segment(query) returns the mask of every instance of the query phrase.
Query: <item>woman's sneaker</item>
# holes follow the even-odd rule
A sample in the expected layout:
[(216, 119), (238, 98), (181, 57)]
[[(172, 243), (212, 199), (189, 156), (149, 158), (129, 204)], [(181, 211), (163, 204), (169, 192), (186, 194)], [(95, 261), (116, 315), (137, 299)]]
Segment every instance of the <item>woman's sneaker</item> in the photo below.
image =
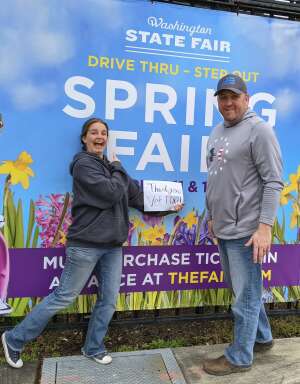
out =
[(97, 362), (98, 363), (106, 365), (106, 364), (110, 364), (112, 362), (112, 358), (106, 351), (93, 356), (87, 356), (82, 350), (82, 352), (84, 356), (93, 360)]
[(1, 338), (5, 356), (7, 362), (11, 367), (16, 368), (20, 368), (23, 366), (23, 362), (20, 356), (20, 352), (14, 350), (10, 348), (8, 344), (7, 345), (5, 337), (5, 333), (4, 331)]
[(110, 364), (112, 361), (112, 357), (106, 352), (104, 352), (97, 355), (91, 357), (92, 359), (98, 363), (103, 364)]

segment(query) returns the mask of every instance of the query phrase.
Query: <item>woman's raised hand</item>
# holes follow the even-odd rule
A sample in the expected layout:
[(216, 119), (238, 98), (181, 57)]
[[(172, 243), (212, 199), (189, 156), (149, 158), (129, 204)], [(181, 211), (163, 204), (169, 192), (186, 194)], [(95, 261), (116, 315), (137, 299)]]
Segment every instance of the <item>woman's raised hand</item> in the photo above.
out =
[(172, 210), (175, 210), (173, 211), (178, 212), (182, 210), (184, 206), (184, 203), (180, 203), (180, 204), (175, 205)]
[(120, 162), (120, 161), (114, 152), (113, 151), (111, 158), (111, 162), (115, 162), (116, 161)]

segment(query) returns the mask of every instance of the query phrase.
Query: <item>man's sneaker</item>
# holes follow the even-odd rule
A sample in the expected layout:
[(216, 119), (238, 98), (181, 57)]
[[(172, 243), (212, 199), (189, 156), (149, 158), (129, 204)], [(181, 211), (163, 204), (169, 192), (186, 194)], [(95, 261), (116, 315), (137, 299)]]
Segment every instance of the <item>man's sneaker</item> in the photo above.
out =
[(8, 314), (12, 312), (12, 308), (5, 302), (0, 298), (0, 315)]
[(251, 369), (251, 365), (247, 367), (234, 365), (229, 362), (224, 355), (219, 357), (220, 358), (206, 360), (203, 365), (203, 368), (205, 372), (212, 375), (221, 376), (228, 375), (234, 373), (238, 373), (248, 371)]
[(106, 352), (104, 352), (94, 356), (89, 357), (98, 363), (106, 365), (106, 364), (110, 364), (112, 361), (112, 357)]
[(4, 332), (1, 337), (2, 343), (4, 350), (5, 357), (7, 362), (11, 367), (16, 368), (20, 368), (23, 366), (23, 362), (21, 358), (20, 357), (20, 352), (16, 351), (15, 351), (9, 347), (9, 346), (6, 342), (5, 336), (5, 332)]
[(271, 341), (263, 343), (261, 343), (255, 342), (253, 350), (255, 352), (265, 352), (271, 349), (274, 345), (274, 341), (272, 339)]

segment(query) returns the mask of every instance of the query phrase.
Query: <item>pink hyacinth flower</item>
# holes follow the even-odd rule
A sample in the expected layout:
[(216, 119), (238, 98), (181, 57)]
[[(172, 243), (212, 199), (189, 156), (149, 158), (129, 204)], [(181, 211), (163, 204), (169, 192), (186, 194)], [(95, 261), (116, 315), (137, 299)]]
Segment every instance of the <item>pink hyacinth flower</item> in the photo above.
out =
[(1, 230), (0, 232), (0, 297), (3, 301), (4, 300), (6, 299), (9, 280), (9, 271), (10, 267), (9, 260), (9, 253), (5, 238), (2, 234)]

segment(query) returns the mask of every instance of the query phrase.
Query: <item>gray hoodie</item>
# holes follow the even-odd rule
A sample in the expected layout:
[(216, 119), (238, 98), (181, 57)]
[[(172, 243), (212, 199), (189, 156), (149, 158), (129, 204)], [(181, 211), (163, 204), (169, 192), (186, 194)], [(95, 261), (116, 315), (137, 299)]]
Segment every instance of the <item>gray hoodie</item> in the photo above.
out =
[(73, 188), (72, 223), (68, 230), (67, 241), (67, 246), (88, 247), (111, 246), (117, 246), (122, 244), (126, 239), (128, 235), (129, 222), (128, 213), (128, 206), (130, 206), (143, 211), (143, 193), (138, 183), (131, 179), (119, 162), (115, 162), (109, 163), (105, 156), (102, 160), (97, 155), (84, 151), (75, 155), (74, 159), (70, 166), (70, 171), (73, 177)]
[(207, 159), (208, 175), (206, 195), (206, 203), (208, 219), (212, 219), (214, 232), (217, 237), (223, 239), (236, 239), (252, 235), (260, 223), (273, 225), (279, 201), (280, 192), (283, 187), (282, 176), (282, 163), (279, 145), (272, 127), (252, 111), (248, 109), (240, 122), (232, 126), (224, 122), (216, 126), (210, 136), (207, 148)]
[[(133, 207), (144, 213), (144, 197), (142, 188), (137, 181), (132, 179), (118, 161), (113, 162), (109, 162), (105, 156), (102, 159), (95, 154), (83, 151), (75, 155), (70, 167), (70, 172), (73, 177), (72, 223), (68, 230), (67, 239), (67, 247), (82, 247), (121, 246), (127, 238), (129, 226), (128, 207)], [(168, 211), (164, 212), (146, 212), (154, 216), (162, 216), (175, 212), (173, 211)]]

